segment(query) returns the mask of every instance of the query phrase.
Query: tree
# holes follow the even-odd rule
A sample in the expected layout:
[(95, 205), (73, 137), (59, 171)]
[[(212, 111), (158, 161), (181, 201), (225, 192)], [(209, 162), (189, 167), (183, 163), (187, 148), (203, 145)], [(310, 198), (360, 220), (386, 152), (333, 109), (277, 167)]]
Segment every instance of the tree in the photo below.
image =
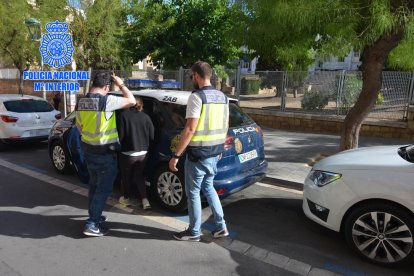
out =
[[(414, 1), (408, 0), (312, 0), (236, 0), (240, 17), (244, 23), (238, 26), (249, 27), (242, 30), (245, 34), (245, 43), (251, 49), (255, 49), (260, 55), (270, 59), (302, 64), (310, 49), (314, 50), (319, 56), (344, 56), (353, 48), (362, 51), (362, 73), (363, 81), (362, 90), (357, 101), (347, 114), (342, 131), (340, 149), (344, 150), (358, 147), (359, 132), (363, 121), (372, 109), (380, 91), (382, 70), (386, 63), (395, 68), (414, 69), (414, 55), (412, 50), (414, 46)], [(322, 38), (315, 41), (316, 36)]]
[(134, 62), (141, 60), (150, 55), (152, 62), (165, 68), (174, 69), (180, 66), (189, 67), (197, 60), (204, 60), (213, 65), (230, 65), (237, 57), (239, 48), (230, 34), (232, 29), (231, 10), (227, 0), (178, 0), (164, 1), (150, 0), (137, 2), (131, 0), (130, 5), (131, 21), (127, 31), (129, 39), (127, 43), (130, 47)]
[(0, 56), (6, 64), (14, 65), (18, 69), (20, 74), (19, 85), (19, 93), (23, 94), (23, 71), (28, 70), (30, 66), (35, 62), (39, 65), (40, 61), (39, 43), (32, 40), (29, 36), (28, 30), (25, 24), (25, 20), (31, 17), (37, 18), (41, 22), (43, 29), (45, 23), (53, 20), (64, 20), (66, 11), (60, 8), (66, 4), (66, 0), (44, 1), (36, 1), (34, 6), (30, 5), (26, 0), (3, 0), (0, 6), (0, 16), (2, 23), (0, 26)]
[(124, 42), (124, 32), (127, 21), (127, 16), (125, 12), (125, 6), (122, 0), (102, 0), (96, 1), (84, 0), (79, 3), (81, 8), (71, 7), (70, 10), (72, 21), (70, 24), (70, 32), (72, 33), (74, 45), (76, 50), (74, 58), (76, 61), (78, 68), (86, 69), (90, 67), (97, 69), (125, 69), (131, 66), (131, 59), (125, 52), (123, 48)]

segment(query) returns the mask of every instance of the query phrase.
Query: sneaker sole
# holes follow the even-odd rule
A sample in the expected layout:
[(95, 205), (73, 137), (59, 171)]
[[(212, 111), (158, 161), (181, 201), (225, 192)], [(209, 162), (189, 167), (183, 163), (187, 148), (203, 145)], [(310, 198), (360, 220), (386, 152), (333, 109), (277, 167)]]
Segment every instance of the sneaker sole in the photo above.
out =
[(105, 235), (108, 233), (95, 233), (97, 234), (88, 232), (83, 232), (84, 235), (89, 236), (96, 237), (100, 237)]
[(184, 241), (195, 242), (199, 242), (200, 240), (200, 238), (196, 239), (181, 239), (173, 235), (174, 238), (179, 241)]

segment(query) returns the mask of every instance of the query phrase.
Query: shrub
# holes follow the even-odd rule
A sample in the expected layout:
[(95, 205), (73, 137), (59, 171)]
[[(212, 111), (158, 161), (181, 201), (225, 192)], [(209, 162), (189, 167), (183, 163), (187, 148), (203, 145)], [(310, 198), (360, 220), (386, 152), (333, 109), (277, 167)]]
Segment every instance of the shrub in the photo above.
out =
[(329, 100), (329, 96), (325, 94), (318, 91), (311, 91), (305, 93), (301, 101), (301, 105), (303, 109), (308, 110), (320, 110), (322, 109), (328, 104)]
[(260, 79), (254, 79), (242, 78), (241, 81), (241, 94), (246, 95), (258, 94), (260, 87)]

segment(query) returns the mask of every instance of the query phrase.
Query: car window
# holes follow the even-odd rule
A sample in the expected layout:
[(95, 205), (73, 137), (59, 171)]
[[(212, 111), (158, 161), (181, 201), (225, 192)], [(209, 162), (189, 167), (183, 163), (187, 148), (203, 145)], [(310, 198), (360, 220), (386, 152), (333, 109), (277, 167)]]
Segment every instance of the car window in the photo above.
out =
[(54, 110), (54, 109), (48, 102), (41, 100), (24, 99), (22, 100), (12, 100), (4, 102), (5, 109), (11, 112), (22, 113), (43, 112), (49, 112)]
[(163, 114), (166, 119), (165, 123), (164, 128), (168, 126), (171, 129), (183, 128), (185, 125), (186, 119), (185, 121), (186, 107), (187, 106), (170, 103), (163, 102), (162, 105), (163, 106), (164, 114)]
[(234, 103), (230, 103), (229, 108), (229, 126), (230, 128), (253, 124), (255, 122), (246, 114)]

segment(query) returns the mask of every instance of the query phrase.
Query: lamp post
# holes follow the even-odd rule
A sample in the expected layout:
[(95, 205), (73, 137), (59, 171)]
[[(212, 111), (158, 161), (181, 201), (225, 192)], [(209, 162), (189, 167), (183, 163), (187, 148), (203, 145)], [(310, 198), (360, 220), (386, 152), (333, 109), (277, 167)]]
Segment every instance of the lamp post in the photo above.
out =
[[(42, 30), (40, 21), (34, 18), (29, 18), (25, 20), (25, 23), (28, 29), (31, 39), (37, 42), (40, 42), (41, 40), (42, 34)], [(45, 88), (43, 85), (42, 88), (43, 97), (46, 101), (46, 93)], [(42, 57), (40, 60), (41, 62), (41, 71), (45, 70), (44, 69), (44, 65)]]

